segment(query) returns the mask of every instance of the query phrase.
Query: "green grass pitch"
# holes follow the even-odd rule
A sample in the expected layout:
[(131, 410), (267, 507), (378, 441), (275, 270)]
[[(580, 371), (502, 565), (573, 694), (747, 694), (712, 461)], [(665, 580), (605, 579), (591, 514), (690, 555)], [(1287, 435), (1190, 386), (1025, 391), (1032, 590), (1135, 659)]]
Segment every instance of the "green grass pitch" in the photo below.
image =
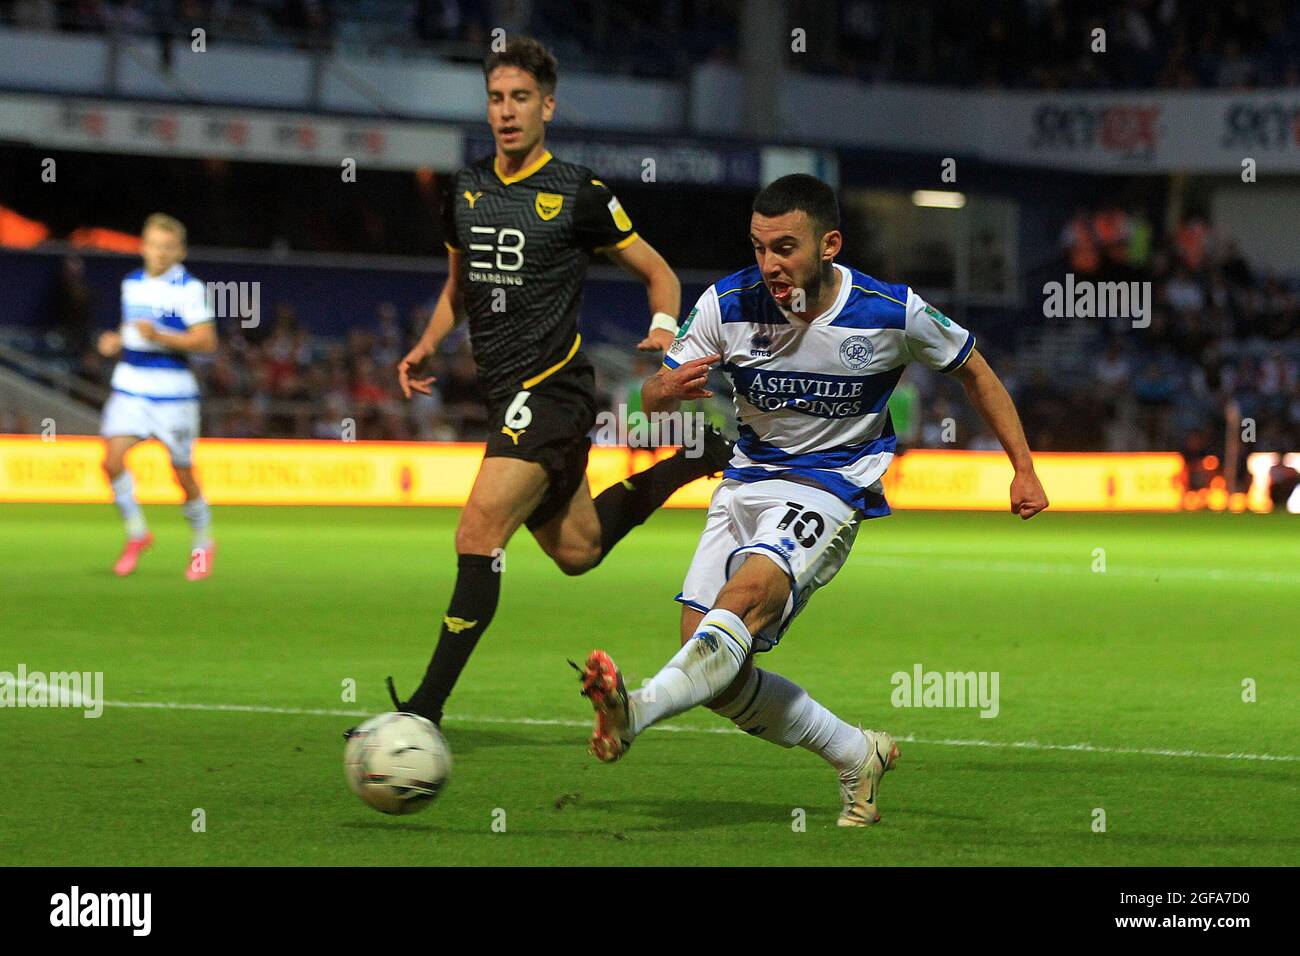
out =
[[(1118, 865), (1295, 865), (1300, 862), (1300, 525), (1286, 516), (1046, 514), (1027, 523), (1003, 514), (900, 513), (864, 526), (850, 561), (760, 664), (794, 679), (846, 719), (898, 734), (903, 758), (882, 786), (880, 826), (839, 831), (836, 776), (814, 755), (747, 738), (704, 709), (644, 735), (621, 764), (601, 766), (584, 752), (590, 711), (565, 660), (606, 647), (637, 687), (677, 646), (677, 593), (704, 514), (663, 512), (629, 536), (602, 566), (580, 579), (562, 576), (524, 533), (509, 548), (500, 609), (450, 704), (445, 728), (456, 762), (449, 789), (424, 813), (391, 819), (366, 808), (345, 788), (340, 733), (358, 715), (388, 709), (382, 681), (390, 672), (408, 693), (423, 671), (452, 585), (454, 510), (216, 508), (217, 567), (206, 583), (183, 580), (189, 537), (178, 508), (146, 508), (158, 541), (131, 580), (111, 576), (121, 528), (111, 507), (4, 505), (0, 515), (0, 671), (103, 671), (108, 705), (98, 720), (73, 709), (2, 710), (7, 785), (0, 806), (0, 859), (11, 865), (327, 864)], [(893, 708), (891, 676), (920, 664), (927, 670), (999, 672), (1000, 713), (986, 720), (975, 709)], [(358, 702), (341, 700), (346, 678), (357, 681)], [(195, 808), (205, 811), (206, 832), (192, 831)], [(1243, 701), (1244, 680), (1254, 680), (1257, 700)]]

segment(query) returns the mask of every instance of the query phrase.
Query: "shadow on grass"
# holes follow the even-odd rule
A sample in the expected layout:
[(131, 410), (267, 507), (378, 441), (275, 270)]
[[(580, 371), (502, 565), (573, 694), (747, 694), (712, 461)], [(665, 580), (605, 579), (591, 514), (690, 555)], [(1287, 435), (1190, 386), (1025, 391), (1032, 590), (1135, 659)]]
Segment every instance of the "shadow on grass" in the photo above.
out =
[(438, 826), (429, 824), (418, 824), (406, 819), (394, 816), (368, 820), (354, 820), (344, 822), (338, 825), (343, 829), (371, 831), (441, 833), (466, 832), (455, 828)]
[[(617, 801), (580, 799), (562, 809), (530, 808), (548, 815), (541, 820), (531, 815), (527, 825), (512, 825), (509, 830), (511, 837), (593, 837), (620, 840), (631, 834), (664, 831), (671, 832), (731, 828), (748, 824), (772, 824), (787, 827), (792, 808), (786, 803), (684, 800), (623, 800)], [(447, 825), (420, 824), (395, 818), (352, 820), (339, 824), (346, 829), (438, 833), (462, 835), (492, 835), (486, 822), (468, 826), (458, 821), (449, 821)], [(825, 812), (833, 824), (833, 809)], [(561, 820), (567, 825), (555, 826)]]
[[(504, 729), (482, 729), (482, 724), (472, 728), (467, 724), (453, 724), (443, 731), (452, 750), (453, 755), (473, 753), (478, 750), (500, 747), (527, 747), (531, 748), (550, 747), (581, 748), (586, 745), (580, 729), (570, 740), (560, 735), (552, 735), (549, 739), (541, 737), (531, 727), (518, 731), (506, 729), (509, 725), (501, 725)], [(547, 729), (570, 730), (574, 728), (546, 728)]]

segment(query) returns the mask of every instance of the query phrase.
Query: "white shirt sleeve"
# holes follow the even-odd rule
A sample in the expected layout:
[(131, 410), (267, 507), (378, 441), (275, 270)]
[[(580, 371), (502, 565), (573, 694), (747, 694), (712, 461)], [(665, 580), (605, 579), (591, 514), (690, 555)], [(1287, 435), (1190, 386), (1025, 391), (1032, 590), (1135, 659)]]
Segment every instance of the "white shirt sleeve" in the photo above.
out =
[(214, 316), (208, 306), (205, 287), (204, 283), (192, 277), (184, 286), (177, 311), (187, 328), (215, 320)]
[(929, 304), (909, 288), (907, 300), (905, 333), (907, 348), (913, 359), (937, 371), (948, 373), (959, 369), (970, 356), (975, 344), (975, 336)]
[(714, 354), (722, 355), (725, 362), (721, 329), (721, 316), (716, 287), (710, 286), (702, 295), (679, 329), (676, 339), (669, 348), (663, 363), (668, 369), (676, 368), (682, 363)]

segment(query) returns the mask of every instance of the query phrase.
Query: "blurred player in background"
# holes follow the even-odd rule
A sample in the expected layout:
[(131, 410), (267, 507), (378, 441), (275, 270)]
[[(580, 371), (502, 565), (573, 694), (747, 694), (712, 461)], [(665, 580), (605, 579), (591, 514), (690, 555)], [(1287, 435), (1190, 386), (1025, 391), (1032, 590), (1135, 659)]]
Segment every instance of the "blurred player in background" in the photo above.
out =
[(487, 450), (456, 530), (457, 580), (434, 653), (422, 683), (409, 700), (401, 702), (389, 682), (396, 708), (441, 722), (446, 699), (498, 606), (503, 549), (520, 525), (526, 525), (547, 555), (568, 575), (593, 569), (624, 535), (651, 515), (677, 488), (725, 467), (731, 447), (719, 434), (707, 430), (698, 457), (683, 451), (612, 487), (593, 500), (585, 475), (596, 412), (594, 368), (580, 349), (578, 322), (582, 285), (590, 256), (603, 254), (644, 282), (653, 319), (640, 349), (662, 351), (675, 339), (681, 283), (658, 252), (638, 236), (616, 197), (591, 169), (557, 160), (545, 147), (545, 125), (555, 115), (556, 59), (535, 39), (517, 37), (484, 60), (488, 119), (496, 145), (495, 154), (459, 170), (447, 195), (443, 216), (450, 271), (426, 332), (397, 368), (402, 391), (429, 393), (432, 378), (418, 378), (415, 371), (459, 321), (468, 317), (471, 343), (489, 414)]
[(186, 253), (186, 229), (177, 219), (158, 212), (146, 219), (141, 238), (144, 267), (129, 274), (122, 282), (120, 331), (104, 331), (97, 342), (100, 355), (118, 359), (111, 381), (112, 393), (104, 408), (101, 433), (107, 443), (104, 468), (126, 528), (127, 542), (113, 570), (120, 576), (130, 575), (153, 540), (135, 496), (133, 479), (124, 462), (127, 451), (140, 441), (155, 437), (168, 449), (177, 482), (186, 496), (182, 508), (193, 533), (191, 557), (185, 576), (192, 581), (207, 577), (211, 571), (214, 547), (210, 531), (210, 510), (192, 470), (192, 449), (200, 424), (198, 384), (187, 363), (187, 353), (211, 353), (217, 349), (216, 327), (205, 298), (205, 286), (181, 265)]
[[(974, 347), (974, 337), (903, 285), (888, 284), (833, 262), (842, 247), (837, 199), (831, 187), (809, 175), (782, 176), (759, 193), (754, 203), (750, 236), (758, 263), (712, 285), (697, 302), (659, 372), (643, 386), (644, 408), (662, 411), (701, 396), (710, 364), (720, 362), (733, 381), (740, 432), (735, 457), (714, 495), (702, 536), (678, 600), (682, 605), (680, 650), (646, 686), (629, 694), (609, 654), (593, 650), (582, 673), (583, 690), (597, 711), (590, 751), (602, 761), (617, 761), (645, 728), (703, 703), (748, 733), (785, 747), (801, 746), (823, 757), (839, 771), (842, 802), (839, 826), (868, 826), (880, 820), (876, 804), (880, 780), (899, 755), (891, 734), (850, 726), (785, 677), (753, 667), (753, 654), (772, 649), (814, 592), (831, 581), (846, 560), (862, 520), (890, 514), (881, 483), (897, 445), (886, 403), (908, 363), (915, 361), (958, 378), (1012, 461), (1011, 511), (1026, 520), (1047, 507), (1015, 407), (1000, 381)], [(864, 641), (873, 640), (869, 611), (878, 594), (862, 598)]]

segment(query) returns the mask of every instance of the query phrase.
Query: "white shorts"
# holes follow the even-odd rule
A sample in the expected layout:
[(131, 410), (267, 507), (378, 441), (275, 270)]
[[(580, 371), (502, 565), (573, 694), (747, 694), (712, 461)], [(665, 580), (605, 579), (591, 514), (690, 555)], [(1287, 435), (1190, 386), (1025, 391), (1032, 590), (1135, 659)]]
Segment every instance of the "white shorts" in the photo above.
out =
[(714, 493), (702, 535), (677, 601), (705, 613), (712, 608), (721, 588), (749, 554), (764, 554), (784, 570), (792, 584), (781, 619), (754, 636), (754, 651), (770, 651), (815, 590), (830, 582), (847, 559), (862, 518), (855, 508), (819, 486), (780, 478), (748, 483), (724, 478)]
[(133, 436), (141, 438), (156, 438), (166, 446), (174, 466), (183, 468), (192, 466), (192, 445), (199, 433), (200, 419), (198, 400), (158, 401), (114, 391), (104, 407), (100, 433), (102, 437)]

